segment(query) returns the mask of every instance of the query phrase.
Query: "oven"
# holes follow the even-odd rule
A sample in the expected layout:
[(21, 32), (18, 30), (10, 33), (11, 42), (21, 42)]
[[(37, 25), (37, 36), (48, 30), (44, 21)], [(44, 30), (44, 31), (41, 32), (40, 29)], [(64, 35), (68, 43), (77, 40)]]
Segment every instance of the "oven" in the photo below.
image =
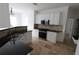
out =
[(39, 29), (39, 37), (44, 39), (45, 40), (46, 40), (47, 34), (47, 30), (45, 29)]

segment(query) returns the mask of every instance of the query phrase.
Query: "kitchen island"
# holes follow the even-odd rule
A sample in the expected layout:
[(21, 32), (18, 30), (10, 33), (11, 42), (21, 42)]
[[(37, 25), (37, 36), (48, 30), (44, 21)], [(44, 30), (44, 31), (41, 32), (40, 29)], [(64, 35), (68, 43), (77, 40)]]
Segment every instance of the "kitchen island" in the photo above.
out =
[(32, 42), (32, 31), (31, 30), (29, 31), (27, 30), (27, 26), (16, 26), (18, 27), (13, 27), (1, 28), (0, 31), (0, 55), (25, 55), (32, 51), (32, 48), (27, 45)]

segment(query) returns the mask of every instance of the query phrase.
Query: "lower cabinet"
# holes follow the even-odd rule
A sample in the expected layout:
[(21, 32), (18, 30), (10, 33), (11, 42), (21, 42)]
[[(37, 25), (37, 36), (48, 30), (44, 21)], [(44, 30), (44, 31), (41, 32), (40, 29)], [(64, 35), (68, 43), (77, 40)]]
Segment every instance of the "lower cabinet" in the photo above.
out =
[(35, 29), (32, 31), (32, 37), (39, 38), (39, 30)]
[(32, 31), (27, 31), (24, 35), (22, 39), (21, 40), (24, 44), (28, 44), (32, 42)]
[(49, 42), (56, 43), (56, 39), (57, 33), (53, 32), (47, 31), (47, 39)]

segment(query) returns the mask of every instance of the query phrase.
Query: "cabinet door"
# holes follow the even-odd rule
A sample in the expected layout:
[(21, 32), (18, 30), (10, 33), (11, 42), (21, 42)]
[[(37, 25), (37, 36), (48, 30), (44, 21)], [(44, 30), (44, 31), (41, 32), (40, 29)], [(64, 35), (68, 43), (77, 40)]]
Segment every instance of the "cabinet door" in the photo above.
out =
[(47, 39), (49, 42), (56, 43), (56, 37), (57, 33), (48, 31), (47, 34)]
[(54, 14), (52, 12), (50, 15), (50, 20), (49, 18), (50, 22), (49, 24), (52, 25), (54, 24)]
[(50, 16), (49, 13), (45, 13), (44, 16), (43, 16), (45, 21), (48, 21)]
[(49, 14), (47, 13), (43, 13), (45, 14), (40, 14), (36, 15), (36, 24), (41, 24), (41, 20), (49, 20)]
[(55, 25), (59, 25), (59, 21), (60, 13), (58, 12), (56, 13), (54, 13), (54, 23)]
[(38, 38), (39, 37), (39, 33), (38, 35), (39, 31), (40, 30), (34, 29), (32, 33), (32, 37)]
[(59, 25), (59, 21), (60, 13), (58, 12), (54, 12), (56, 13), (51, 13), (50, 16), (50, 24), (53, 25)]
[(25, 43), (23, 44), (28, 44), (32, 42), (32, 31), (27, 31), (29, 32), (24, 33), (23, 39), (21, 39), (21, 42)]
[(28, 31), (28, 32), (24, 34), (24, 42), (27, 43), (27, 44), (32, 42), (32, 31)]

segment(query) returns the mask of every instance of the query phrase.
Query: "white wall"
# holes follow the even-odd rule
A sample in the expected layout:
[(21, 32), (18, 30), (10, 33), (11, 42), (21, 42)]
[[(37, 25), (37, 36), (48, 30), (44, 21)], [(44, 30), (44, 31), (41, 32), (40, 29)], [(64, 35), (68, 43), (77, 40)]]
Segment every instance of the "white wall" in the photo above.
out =
[(29, 30), (33, 30), (34, 26), (34, 11), (32, 10), (30, 11), (26, 11), (26, 12), (22, 14), (22, 25), (25, 26), (25, 25), (29, 27), (28, 28)]
[(10, 3), (9, 6), (9, 10), (12, 6), (13, 10), (13, 12), (20, 13), (22, 18), (21, 22), (21, 24), (19, 19), (19, 23), (23, 26), (28, 26), (28, 29), (32, 30), (34, 25), (34, 10), (32, 6), (31, 6), (29, 2), (29, 4), (27, 3)]
[(8, 3), (0, 3), (0, 28), (9, 27), (10, 26), (10, 22), (9, 11), (9, 7)]
[(33, 30), (34, 26), (34, 11), (31, 11), (29, 14), (29, 22), (28, 20), (29, 25), (29, 29)]
[(20, 26), (22, 25), (22, 14), (18, 13), (14, 16), (16, 16), (17, 25)]
[(10, 15), (10, 25), (13, 26), (21, 26), (22, 24), (22, 17), (21, 13), (15, 13), (13, 12), (14, 15)]

